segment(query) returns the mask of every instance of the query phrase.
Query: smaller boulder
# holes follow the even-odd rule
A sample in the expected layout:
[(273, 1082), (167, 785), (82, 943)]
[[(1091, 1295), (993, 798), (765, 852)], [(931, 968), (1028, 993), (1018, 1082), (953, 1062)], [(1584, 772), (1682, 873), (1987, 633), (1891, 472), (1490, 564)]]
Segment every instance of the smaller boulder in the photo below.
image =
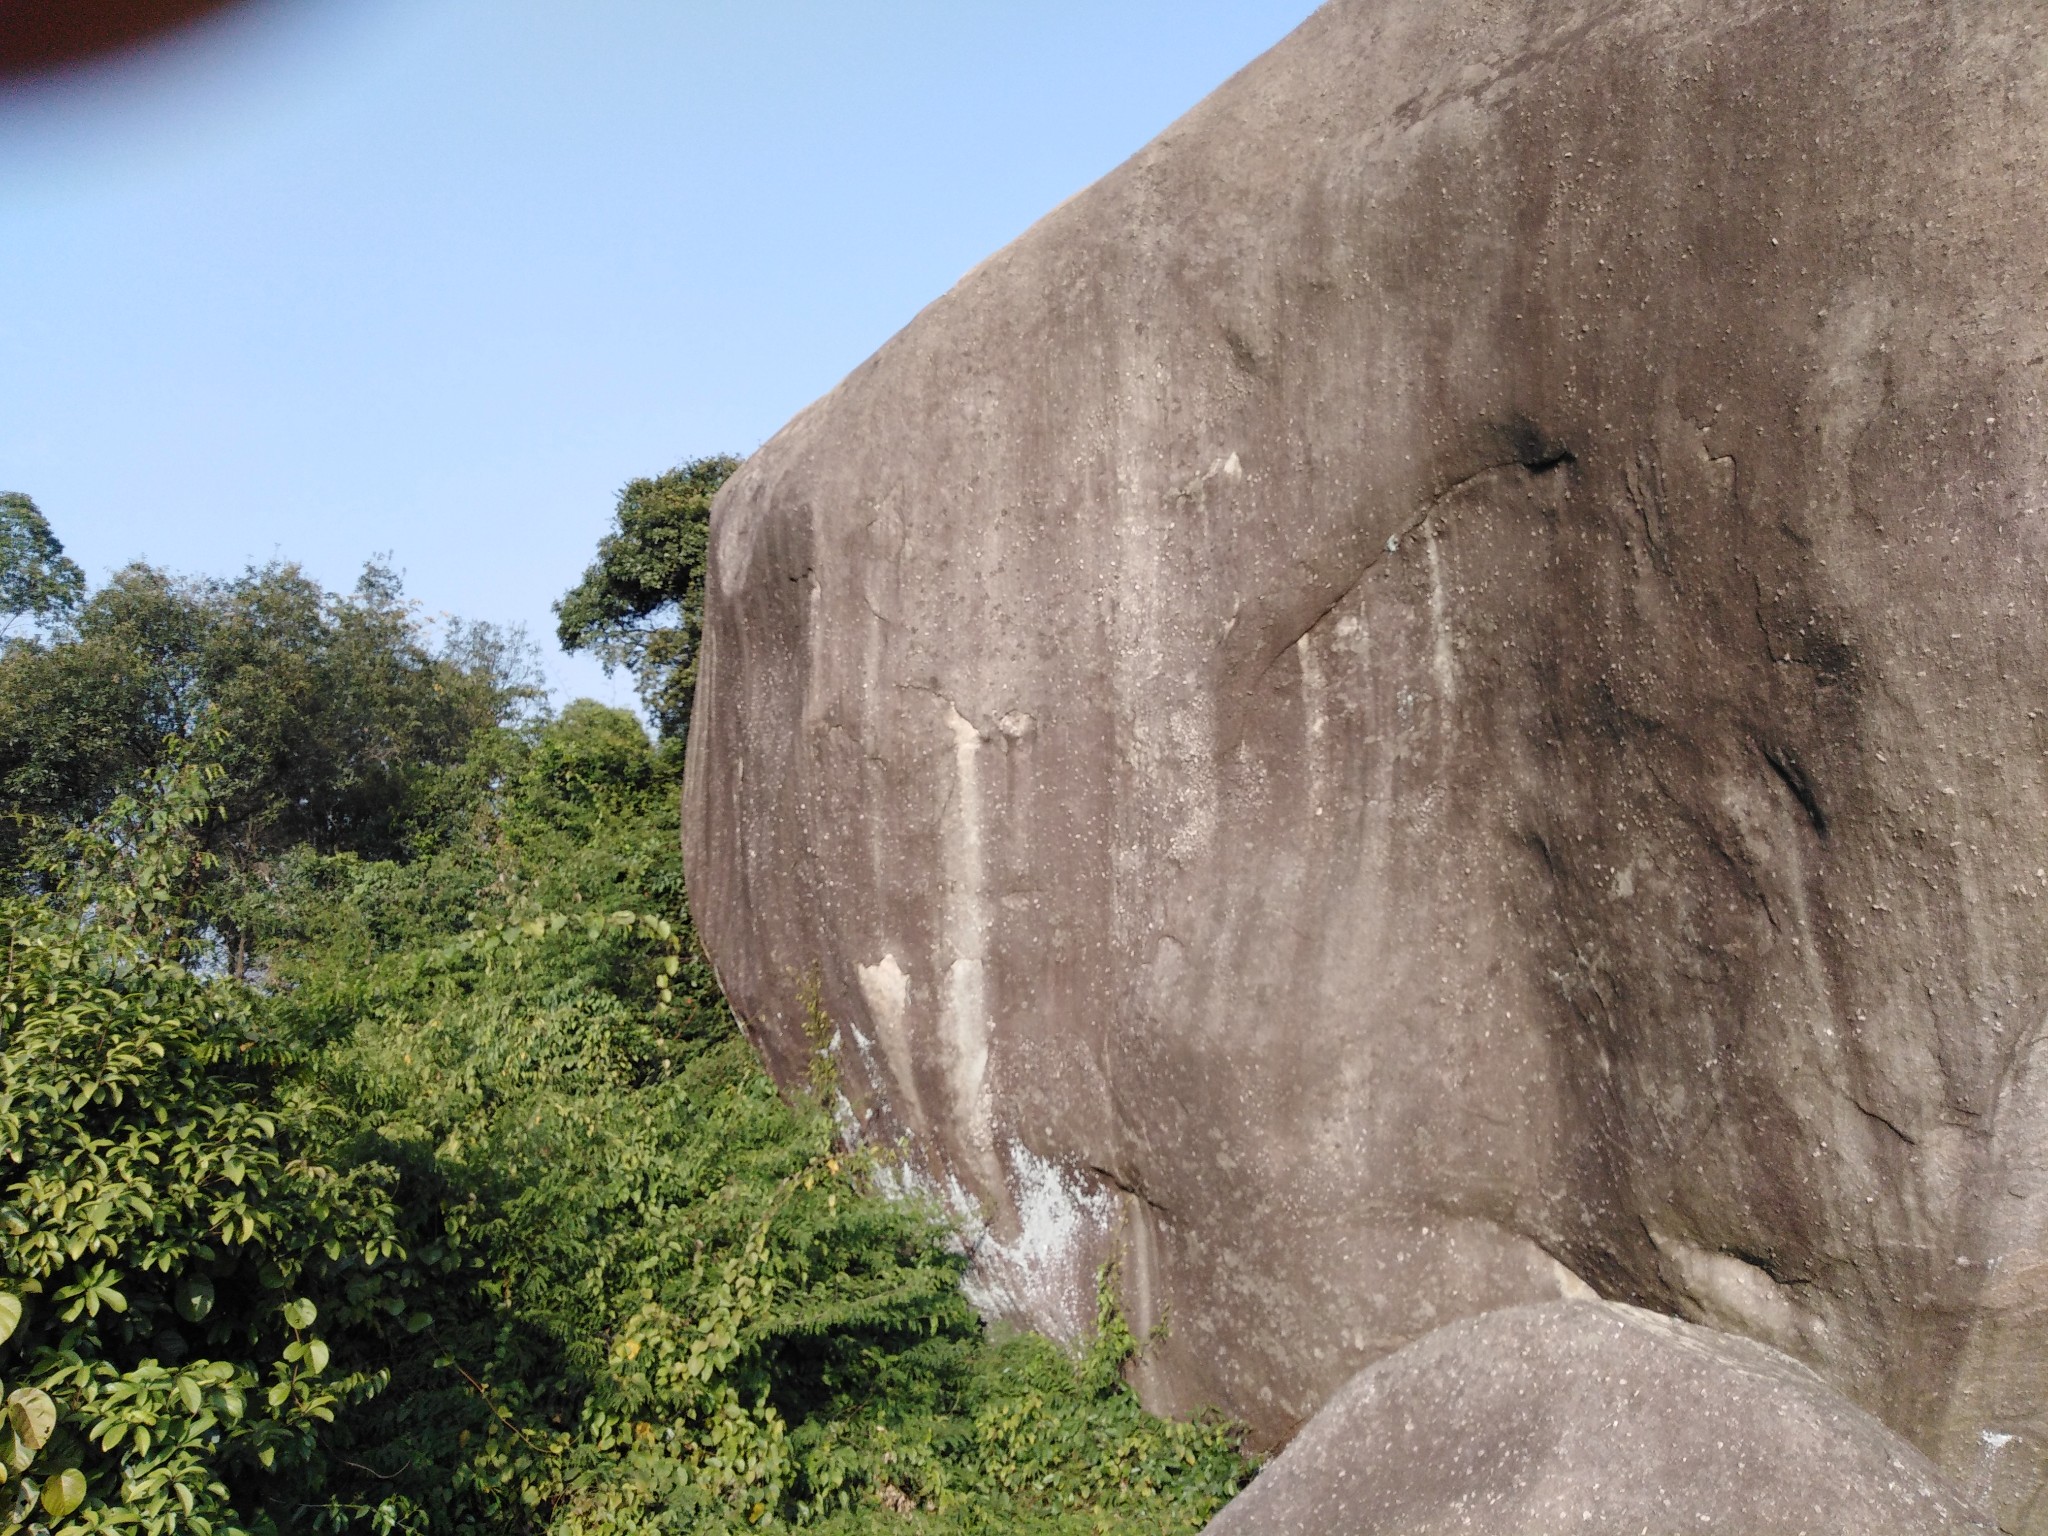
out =
[(1925, 1457), (1794, 1359), (1764, 1346), (1631, 1307), (1596, 1300), (1512, 1307), (1453, 1323), (1384, 1358), (1353, 1377), (1207, 1529), (1207, 1536), (1421, 1536), (1455, 1532), (1508, 1536), (1633, 1536), (1681, 1532), (1733, 1536), (1926, 1536), (1994, 1532)]

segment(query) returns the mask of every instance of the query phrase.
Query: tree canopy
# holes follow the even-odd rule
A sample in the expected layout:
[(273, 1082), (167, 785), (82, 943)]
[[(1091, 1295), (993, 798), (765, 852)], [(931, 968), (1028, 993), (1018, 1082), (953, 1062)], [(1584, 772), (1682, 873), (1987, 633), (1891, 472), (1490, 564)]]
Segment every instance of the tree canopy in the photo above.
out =
[(559, 640), (565, 651), (592, 651), (609, 672), (623, 666), (634, 674), (642, 702), (664, 738), (686, 738), (703, 626), (705, 568), (711, 500), (740, 463), (735, 457), (713, 456), (692, 461), (655, 477), (631, 480), (618, 495), (614, 529), (601, 539), (596, 560), (556, 606)]
[(294, 565), (273, 563), (225, 580), (182, 578), (145, 565), (130, 566), (72, 608), (44, 637), (16, 640), (0, 654), (0, 801), (12, 815), (0, 856), (17, 867), (36, 831), (86, 823), (161, 767), (176, 746), (207, 732), (224, 779), (219, 815), (207, 825), (208, 846), (238, 868), (296, 846), (390, 857), (430, 829), (434, 781), (467, 761), (476, 734), (509, 722), (538, 694), (519, 638), (482, 625), (449, 625), (434, 635), (408, 602), (394, 573), (372, 564), (352, 593), (329, 593)]
[(23, 618), (41, 624), (67, 615), (80, 599), (86, 586), (82, 570), (64, 554), (62, 545), (32, 499), (20, 492), (0, 492), (0, 637), (8, 636)]

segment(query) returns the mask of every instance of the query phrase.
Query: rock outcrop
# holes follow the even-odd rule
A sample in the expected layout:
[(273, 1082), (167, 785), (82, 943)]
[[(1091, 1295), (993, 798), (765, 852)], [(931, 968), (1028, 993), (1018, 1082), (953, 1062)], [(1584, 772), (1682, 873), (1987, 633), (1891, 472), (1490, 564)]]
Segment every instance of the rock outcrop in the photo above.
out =
[(691, 902), (724, 984), (775, 1070), (805, 1078), (807, 998), (833, 1020), (846, 1113), (928, 1185), (985, 1214), (976, 1270), (990, 1304), (1059, 1331), (1083, 1326), (1098, 1262), (1114, 1253), (1137, 1327), (1168, 1324), (1142, 1385), (1160, 1409), (1223, 1408), (1278, 1444), (1361, 1367), (1449, 1320), (1516, 1303), (1596, 1293), (1757, 1338), (1799, 1358), (1988, 1499), (2008, 1529), (2048, 1532), (2048, 606), (2047, 434), (2048, 12), (1949, 0), (1335, 0), (1140, 154), (983, 265), (758, 453), (720, 495), (685, 811)]
[(1609, 1302), (1557, 1302), (1506, 1309), (1446, 1326), (1369, 1367), (1347, 1384), (1209, 1527), (1205, 1536), (1560, 1536), (1641, 1536), (1644, 1532), (1732, 1536), (1990, 1536), (1991, 1532), (1922, 1455), (1788, 1357), (1754, 1342)]

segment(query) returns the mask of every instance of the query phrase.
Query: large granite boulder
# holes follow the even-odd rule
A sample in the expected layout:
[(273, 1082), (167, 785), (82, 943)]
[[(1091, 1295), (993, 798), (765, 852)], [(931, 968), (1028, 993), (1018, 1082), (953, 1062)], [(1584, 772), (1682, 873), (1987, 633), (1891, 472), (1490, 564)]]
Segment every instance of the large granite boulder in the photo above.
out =
[(1363, 1365), (1457, 1316), (1589, 1292), (1746, 1333), (1803, 1359), (2028, 1531), (2048, 1531), (2048, 605), (2048, 255), (2048, 46), (2037, 8), (1890, 0), (1337, 0), (1128, 163), (983, 265), (750, 460), (719, 499), (684, 819), (692, 906), (722, 980), (775, 1071), (803, 1081), (822, 1004), (850, 1124), (906, 1151), (909, 1175), (983, 1215), (976, 1272), (988, 1305), (1062, 1332), (1085, 1325), (1097, 1264), (1115, 1251), (1136, 1325), (1168, 1324), (1141, 1385), (1161, 1409), (1223, 1408), (1277, 1444)]
[(1340, 1390), (1275, 1461), (1207, 1527), (1207, 1536), (1645, 1536), (1990, 1536), (1991, 1530), (1921, 1454), (1787, 1356), (1750, 1341), (1624, 1306), (1584, 1301), (1514, 1307), (1445, 1326), (1366, 1369)]

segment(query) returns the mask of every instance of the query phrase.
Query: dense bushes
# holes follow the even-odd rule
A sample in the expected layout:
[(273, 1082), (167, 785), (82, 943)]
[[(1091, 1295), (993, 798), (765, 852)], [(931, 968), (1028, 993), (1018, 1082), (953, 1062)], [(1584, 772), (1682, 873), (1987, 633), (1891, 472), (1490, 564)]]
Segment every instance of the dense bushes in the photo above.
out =
[[(69, 884), (57, 899), (0, 901), (0, 1261), (0, 1366), (10, 1384), (47, 1395), (52, 1420), (37, 1437), (16, 1422), (0, 1532), (63, 1513), (65, 1530), (218, 1531), (298, 1486), (322, 1458), (318, 1431), (382, 1384), (376, 1376), (333, 1366), (326, 1334), (349, 1331), (398, 1302), (390, 1263), (400, 1246), (390, 1170), (360, 1159), (341, 1169), (311, 1157), (268, 1091), (276, 1063), (251, 1027), (255, 997), (233, 982), (200, 979), (154, 942), (176, 890), (145, 878), (117, 887)], [(125, 850), (130, 866), (163, 868), (206, 807), (200, 774), (189, 769), (162, 775), (154, 818), (117, 805), (114, 821), (153, 832), (149, 846)]]
[[(437, 1528), (511, 1529), (515, 1517), (562, 1533), (687, 1530), (769, 1520), (860, 1525), (916, 1506), (924, 1523), (982, 1528), (1064, 1516), (1171, 1529), (1202, 1518), (1243, 1473), (1225, 1432), (1150, 1420), (1122, 1386), (1117, 1368), (1134, 1343), (1113, 1323), (1081, 1366), (1037, 1338), (991, 1343), (958, 1291), (960, 1265), (932, 1213), (879, 1197), (866, 1154), (840, 1149), (823, 1108), (778, 1098), (742, 1042), (680, 924), (674, 812), (678, 756), (654, 749), (631, 716), (584, 703), (540, 731), (515, 755), (476, 841), (400, 866), (331, 858), (302, 867), (304, 931), (277, 944), (280, 1005), (295, 1038), (324, 1040), (318, 1076), (342, 1087), (362, 1130), (361, 1158), (399, 1167), (433, 1321), (425, 1354), (361, 1362), (393, 1373), (394, 1389), (353, 1422), (366, 1445), (408, 1444), (437, 1472), (402, 1495)], [(451, 883), (473, 895), (479, 922), (458, 933), (430, 931)]]

